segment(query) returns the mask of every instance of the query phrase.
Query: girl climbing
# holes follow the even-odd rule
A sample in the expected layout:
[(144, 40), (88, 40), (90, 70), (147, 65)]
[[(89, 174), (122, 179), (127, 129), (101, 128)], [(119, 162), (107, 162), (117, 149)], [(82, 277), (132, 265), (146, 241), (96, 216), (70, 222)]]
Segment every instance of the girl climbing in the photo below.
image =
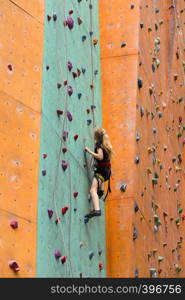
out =
[[(111, 165), (112, 146), (110, 142), (109, 137), (105, 130), (105, 129), (97, 127), (94, 130), (95, 149), (93, 153), (88, 147), (85, 147), (85, 151), (92, 155), (94, 157), (95, 165), (94, 164), (95, 169), (94, 176), (92, 182), (91, 188), (90, 189), (90, 193), (93, 203), (94, 208), (89, 214), (85, 215), (85, 223), (88, 222), (89, 218), (91, 218), (95, 216), (101, 216), (101, 212), (99, 203), (99, 199), (104, 195), (103, 184), (103, 182), (109, 180), (109, 182), (107, 194), (108, 194), (108, 191), (111, 192), (110, 187)], [(106, 198), (105, 196), (104, 200), (104, 202)]]

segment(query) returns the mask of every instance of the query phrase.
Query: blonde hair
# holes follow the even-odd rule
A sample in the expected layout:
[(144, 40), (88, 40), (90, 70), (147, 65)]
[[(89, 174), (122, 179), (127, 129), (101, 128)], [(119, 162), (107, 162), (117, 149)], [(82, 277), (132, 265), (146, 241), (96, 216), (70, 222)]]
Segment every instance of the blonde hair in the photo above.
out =
[(113, 151), (112, 147), (108, 134), (107, 134), (105, 129), (99, 127), (95, 127), (94, 130), (94, 138), (95, 138), (97, 142), (101, 144), (103, 149), (105, 150), (109, 157), (109, 159), (111, 159)]

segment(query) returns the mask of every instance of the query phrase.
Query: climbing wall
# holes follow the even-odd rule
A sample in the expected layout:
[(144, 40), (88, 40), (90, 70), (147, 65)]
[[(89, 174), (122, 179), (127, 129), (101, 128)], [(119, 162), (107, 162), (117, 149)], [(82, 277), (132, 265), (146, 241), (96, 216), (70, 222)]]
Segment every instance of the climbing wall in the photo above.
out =
[[(31, 277), (35, 276), (36, 266), (36, 238), (38, 179), (39, 146), (40, 138), (40, 121), (41, 99), (42, 59), (43, 15), (44, 1), (33, 1), (35, 10), (28, 10), (26, 6), (22, 5), (24, 1), (17, 1), (1, 0), (0, 9), (0, 29), (1, 33), (0, 42), (0, 68), (1, 72), (0, 89), (0, 138), (1, 142), (0, 157), (0, 179), (1, 183), (0, 200), (0, 277)], [(19, 271), (14, 273), (12, 269)]]
[(65, 0), (47, 0), (45, 10), (45, 27), (43, 73), (42, 102), (42, 120), (39, 176), (38, 223), (37, 252), (37, 277), (104, 277), (106, 273), (105, 254), (105, 227), (103, 202), (101, 205), (103, 216), (99, 218), (94, 218), (84, 225), (84, 216), (93, 206), (88, 196), (92, 172), (91, 163), (88, 155), (84, 155), (85, 146), (94, 149), (93, 138), (93, 127), (97, 125), (101, 126), (102, 119), (101, 103), (99, 37), (98, 10), (98, 1)]
[(184, 42), (185, 32), (185, 1), (140, 1), (140, 19), (138, 89), (136, 123), (136, 137), (135, 168), (137, 188), (135, 192), (135, 214), (133, 221), (137, 233), (133, 245), (133, 251), (136, 257), (135, 266), (140, 276), (163, 277), (181, 277), (185, 275), (183, 270), (184, 264), (183, 254), (184, 250), (184, 214), (185, 204), (184, 195), (185, 189), (184, 176), (185, 172), (184, 165), (184, 120), (185, 70), (185, 46)]
[(122, 1), (109, 1), (108, 6), (106, 1), (101, 1), (100, 6), (101, 50), (102, 71), (103, 115), (104, 126), (109, 129), (115, 152), (113, 163), (113, 175), (112, 186), (113, 192), (107, 203), (107, 263), (108, 277), (184, 277), (184, 272), (184, 208), (184, 150), (184, 102), (185, 88), (184, 79), (185, 63), (184, 44), (185, 4), (183, 0), (177, 1), (160, 1), (142, 0), (140, 1), (125, 1), (123, 8)]

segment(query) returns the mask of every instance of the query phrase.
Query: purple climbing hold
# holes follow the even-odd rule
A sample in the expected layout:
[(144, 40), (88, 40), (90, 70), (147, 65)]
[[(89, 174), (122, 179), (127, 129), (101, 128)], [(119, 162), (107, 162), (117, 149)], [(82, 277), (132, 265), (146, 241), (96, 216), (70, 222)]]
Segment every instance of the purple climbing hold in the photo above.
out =
[(16, 220), (12, 220), (10, 223), (10, 226), (14, 229), (18, 228), (18, 222)]
[(56, 259), (59, 259), (62, 255), (60, 251), (59, 250), (55, 250), (54, 254)]
[(66, 161), (62, 160), (62, 168), (65, 172), (66, 168), (67, 170), (68, 164)]
[(47, 212), (48, 210), (48, 216), (50, 219), (53, 215), (53, 210), (48, 209)]
[(68, 94), (70, 97), (73, 93), (73, 88), (70, 86), (68, 86), (67, 89)]
[(68, 111), (66, 112), (68, 120), (71, 121), (73, 120), (72, 114)]
[(64, 141), (66, 141), (68, 137), (68, 132), (67, 131), (63, 131), (63, 132), (62, 136)]
[(68, 60), (67, 66), (69, 71), (71, 71), (73, 67), (72, 63), (69, 61)]
[(73, 21), (72, 17), (68, 16), (65, 22), (64, 21), (64, 25), (67, 25), (70, 30), (73, 29), (74, 25), (74, 19)]
[(9, 71), (13, 71), (13, 68), (11, 64), (7, 64), (9, 65), (7, 66), (9, 70)]
[(9, 267), (15, 272), (21, 271), (20, 270), (19, 266), (17, 262), (13, 260), (9, 261)]

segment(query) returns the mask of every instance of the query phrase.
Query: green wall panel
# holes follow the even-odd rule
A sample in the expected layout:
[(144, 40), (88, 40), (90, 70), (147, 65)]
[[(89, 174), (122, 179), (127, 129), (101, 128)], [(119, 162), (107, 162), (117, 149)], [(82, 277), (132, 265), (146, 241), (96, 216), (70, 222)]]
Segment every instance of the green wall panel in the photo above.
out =
[[(84, 167), (84, 145), (94, 148), (93, 135), (93, 126), (102, 124), (101, 79), (99, 42), (95, 47), (92, 43), (93, 38), (99, 39), (98, 0), (89, 1), (83, 0), (80, 3), (76, 0), (46, 0), (45, 23), (45, 35), (43, 69), (42, 117), (41, 126), (41, 136), (39, 178), (38, 225), (37, 256), (37, 277), (80, 277), (80, 273), (85, 277), (106, 277), (105, 226), (104, 204), (101, 202), (103, 217), (91, 219), (85, 226), (83, 217), (91, 209), (91, 204), (88, 200), (88, 194), (93, 171)], [(73, 10), (74, 28), (71, 30), (63, 24), (70, 10)], [(63, 265), (60, 260), (56, 260), (54, 256), (55, 248), (68, 258)], [(83, 67), (87, 69), (85, 73), (74, 79), (71, 73)], [(68, 85), (73, 86), (73, 95), (68, 97), (67, 88), (63, 84), (64, 80), (68, 80)], [(62, 160), (68, 161), (69, 165), (65, 173), (61, 166)], [(70, 123), (66, 116), (66, 111), (70, 112), (74, 118)], [(68, 131), (68, 138), (65, 142), (62, 137), (62, 131)], [(70, 207), (64, 216), (61, 209), (64, 205)], [(72, 61), (73, 69), (70, 73), (67, 66), (68, 61)], [(48, 20), (48, 15), (52, 17), (53, 13), (57, 15), (57, 20)], [(59, 109), (65, 112), (59, 118), (55, 111)], [(50, 220), (47, 213), (48, 208), (54, 211)], [(103, 270), (99, 272), (98, 262), (103, 262)], [(89, 251), (94, 251), (94, 256), (89, 260)], [(77, 20), (78, 16), (84, 22), (79, 26)], [(75, 200), (72, 194), (77, 191), (79, 196)], [(57, 89), (57, 83), (62, 83), (61, 89)], [(65, 153), (61, 152), (63, 147), (69, 150)], [(60, 222), (56, 225), (55, 220), (59, 216)], [(92, 122), (88, 127), (87, 122), (90, 118)], [(80, 135), (77, 140), (73, 138), (76, 134)], [(86, 36), (86, 40), (82, 43), (82, 36)], [(46, 170), (46, 176), (42, 175), (42, 170)], [(91, 109), (91, 105), (96, 105), (95, 110)], [(47, 158), (43, 158), (43, 153), (47, 153)], [(93, 81), (94, 89), (89, 88)], [(83, 94), (78, 100), (78, 93)], [(90, 109), (90, 113), (88, 115), (86, 109)], [(90, 164), (90, 156), (86, 156)], [(98, 69), (98, 75), (93, 73)], [(97, 253), (102, 248), (102, 254)], [(50, 70), (45, 70), (48, 65)], [(93, 4), (90, 10), (89, 4)], [(83, 246), (79, 247), (82, 241)]]

